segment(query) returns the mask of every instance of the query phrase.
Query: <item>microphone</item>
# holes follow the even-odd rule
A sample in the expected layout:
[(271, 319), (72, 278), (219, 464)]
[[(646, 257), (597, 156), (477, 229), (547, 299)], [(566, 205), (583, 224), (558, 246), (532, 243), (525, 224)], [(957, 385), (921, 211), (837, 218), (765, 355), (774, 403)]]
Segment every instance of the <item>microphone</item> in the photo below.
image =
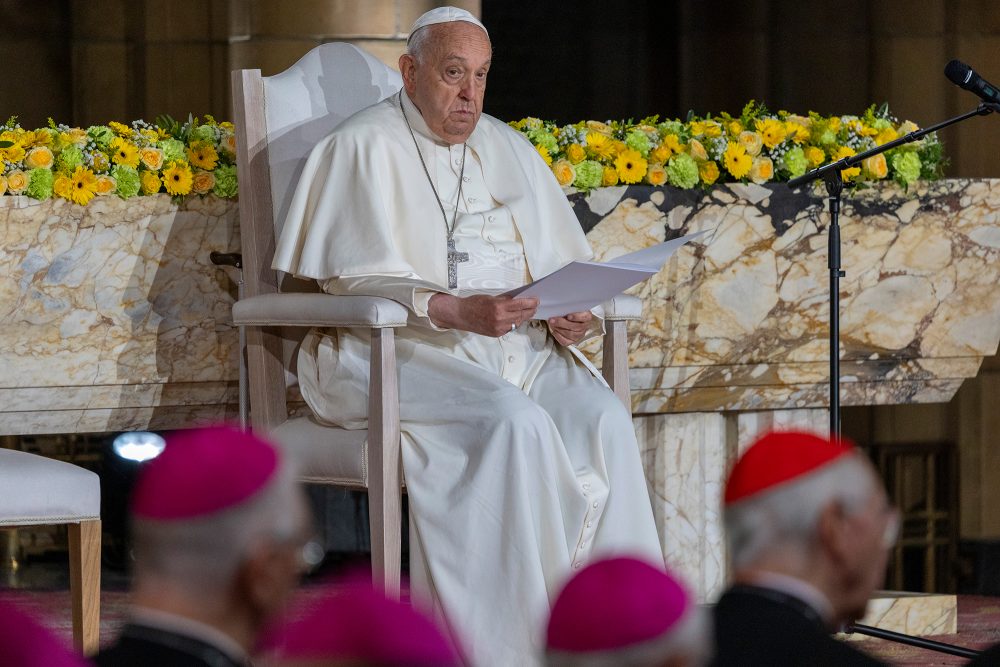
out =
[(1000, 103), (1000, 90), (979, 76), (971, 67), (956, 59), (949, 62), (946, 66), (944, 72), (947, 78), (953, 83), (978, 95), (983, 101), (995, 104)]

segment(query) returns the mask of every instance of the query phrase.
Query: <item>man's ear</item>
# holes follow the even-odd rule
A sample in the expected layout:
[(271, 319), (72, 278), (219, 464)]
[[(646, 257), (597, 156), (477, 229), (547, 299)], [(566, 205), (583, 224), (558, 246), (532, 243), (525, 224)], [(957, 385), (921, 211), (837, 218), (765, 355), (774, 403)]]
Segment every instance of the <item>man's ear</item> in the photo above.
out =
[(289, 576), (289, 569), (280, 550), (273, 545), (262, 542), (252, 548), (240, 568), (237, 580), (244, 598), (260, 616), (271, 615), (285, 600), (294, 586), (294, 578)]
[(833, 560), (839, 564), (849, 560), (851, 535), (850, 530), (843, 507), (838, 502), (831, 502), (824, 506), (819, 515), (817, 523), (817, 538), (820, 548)]
[(403, 53), (400, 57), (398, 61), (399, 70), (403, 80), (404, 87), (408, 94), (412, 94), (415, 88), (415, 74), (416, 62), (412, 55)]

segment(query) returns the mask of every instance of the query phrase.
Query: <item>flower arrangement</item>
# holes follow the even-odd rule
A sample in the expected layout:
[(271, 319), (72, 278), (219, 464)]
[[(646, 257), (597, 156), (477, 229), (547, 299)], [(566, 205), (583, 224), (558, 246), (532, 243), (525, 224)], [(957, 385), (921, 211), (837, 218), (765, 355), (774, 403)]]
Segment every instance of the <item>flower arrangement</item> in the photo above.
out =
[[(687, 189), (710, 186), (718, 182), (751, 182), (759, 184), (786, 181), (816, 167), (876, 147), (918, 129), (914, 122), (899, 122), (884, 105), (867, 109), (861, 116), (823, 116), (811, 111), (806, 117), (783, 111), (772, 113), (763, 105), (751, 100), (737, 118), (726, 113), (701, 117), (690, 115), (686, 121), (676, 120), (659, 121), (657, 115), (638, 121), (585, 121), (563, 126), (529, 117), (510, 123), (531, 141), (553, 172), (560, 185), (586, 191), (601, 186), (642, 183)], [(846, 182), (857, 185), (891, 178), (905, 188), (919, 179), (940, 179), (945, 162), (941, 143), (933, 133), (919, 141), (908, 143), (865, 160), (862, 165), (841, 171)]]
[(96, 197), (113, 195), (125, 200), (135, 196), (164, 192), (178, 199), (194, 194), (203, 196), (211, 193), (223, 198), (235, 198), (238, 191), (235, 161), (236, 147), (233, 124), (206, 116), (203, 121), (192, 117), (183, 123), (162, 115), (153, 125), (139, 119), (128, 125), (116, 122), (82, 128), (58, 124), (50, 119), (48, 127), (32, 130), (22, 129), (14, 116), (0, 127), (0, 157), (4, 161), (0, 178), (0, 194), (24, 195), (40, 201), (55, 197), (85, 206)]

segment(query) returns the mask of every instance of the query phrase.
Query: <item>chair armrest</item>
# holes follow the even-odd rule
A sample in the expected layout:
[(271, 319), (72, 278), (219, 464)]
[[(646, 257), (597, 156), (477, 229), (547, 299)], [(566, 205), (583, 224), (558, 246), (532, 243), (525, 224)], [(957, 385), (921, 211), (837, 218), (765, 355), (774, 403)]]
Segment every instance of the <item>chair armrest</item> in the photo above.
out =
[(619, 294), (609, 301), (602, 304), (604, 311), (604, 319), (608, 321), (630, 321), (642, 319), (642, 302), (639, 298), (629, 295), (623, 294)]
[(284, 293), (259, 295), (238, 300), (232, 307), (233, 323), (238, 326), (353, 327), (381, 328), (402, 327), (407, 325), (408, 310), (397, 302), (381, 297), (357, 296), (341, 296), (313, 293)]

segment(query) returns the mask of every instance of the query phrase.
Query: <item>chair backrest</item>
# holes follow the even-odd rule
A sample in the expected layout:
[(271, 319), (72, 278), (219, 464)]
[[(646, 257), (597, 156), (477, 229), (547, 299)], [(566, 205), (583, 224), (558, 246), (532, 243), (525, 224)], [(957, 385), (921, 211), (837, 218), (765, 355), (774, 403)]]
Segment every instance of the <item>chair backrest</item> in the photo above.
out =
[[(401, 75), (355, 45), (329, 42), (311, 50), (287, 70), (271, 77), (262, 77), (259, 69), (233, 71), (232, 76), (233, 120), (236, 126), (241, 246), (246, 297), (279, 292), (289, 283), (270, 268), (277, 238), (280, 233), (299, 175), (312, 148), (346, 118), (401, 89)], [(254, 425), (274, 426), (284, 421), (286, 413), (284, 388), (294, 379), (288, 373), (294, 359), (295, 339), (251, 328), (247, 333), (247, 360), (250, 373), (250, 394)]]

